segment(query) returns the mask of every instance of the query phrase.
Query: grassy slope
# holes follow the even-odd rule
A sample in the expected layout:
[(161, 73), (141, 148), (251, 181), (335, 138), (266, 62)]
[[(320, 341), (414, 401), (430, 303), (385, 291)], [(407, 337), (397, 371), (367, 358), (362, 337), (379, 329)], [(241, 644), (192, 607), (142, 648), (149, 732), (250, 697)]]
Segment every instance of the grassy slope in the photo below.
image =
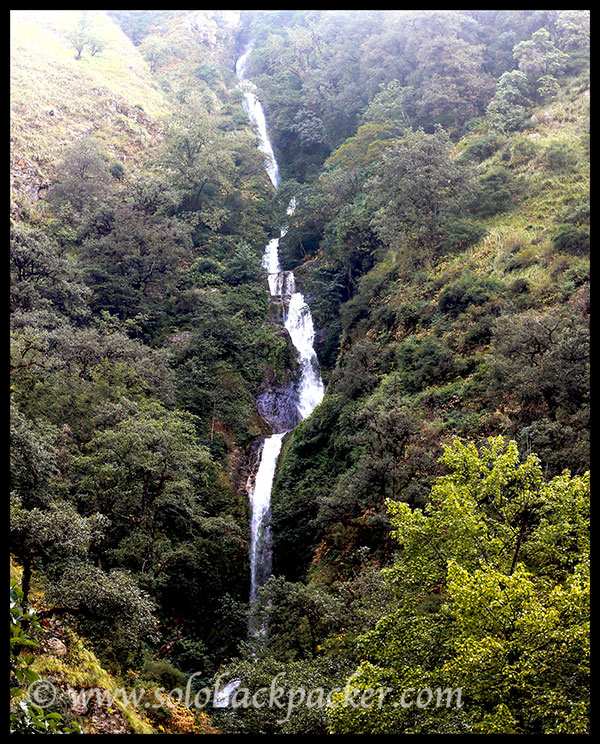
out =
[[(585, 89), (580, 80), (574, 80), (553, 102), (536, 110), (529, 128), (511, 135), (504, 147), (480, 164), (480, 171), (484, 173), (497, 166), (508, 167), (515, 177), (516, 192), (514, 205), (506, 211), (480, 220), (488, 232), (484, 238), (469, 249), (437, 264), (434, 270), (440, 289), (467, 269), (478, 275), (506, 281), (522, 278), (529, 282), (532, 295), (537, 298), (541, 307), (564, 299), (556, 294), (557, 286), (550, 276), (551, 260), (556, 254), (551, 245), (559, 214), (569, 202), (589, 199), (589, 165), (585, 154), (589, 109), (589, 89)], [(564, 168), (551, 168), (547, 157), (553, 147), (558, 147), (573, 157), (573, 164)], [(520, 252), (524, 255), (528, 248), (532, 251), (520, 266), (513, 267), (507, 259)], [(518, 154), (518, 146), (524, 142), (533, 143), (532, 152), (525, 156)], [(509, 161), (502, 157), (509, 149), (511, 153)], [(468, 139), (458, 144), (460, 149)]]
[(113, 21), (103, 11), (88, 11), (89, 24), (97, 36), (105, 42), (105, 48), (93, 58), (85, 49), (80, 60), (75, 59), (76, 53), (67, 37), (81, 17), (80, 11), (11, 11), (11, 146), (13, 157), (25, 157), (36, 166), (42, 176), (52, 177), (52, 162), (58, 158), (63, 148), (79, 136), (92, 136), (99, 140), (117, 160), (139, 160), (147, 148), (159, 140), (161, 134), (155, 119), (169, 110), (166, 101), (138, 50)]

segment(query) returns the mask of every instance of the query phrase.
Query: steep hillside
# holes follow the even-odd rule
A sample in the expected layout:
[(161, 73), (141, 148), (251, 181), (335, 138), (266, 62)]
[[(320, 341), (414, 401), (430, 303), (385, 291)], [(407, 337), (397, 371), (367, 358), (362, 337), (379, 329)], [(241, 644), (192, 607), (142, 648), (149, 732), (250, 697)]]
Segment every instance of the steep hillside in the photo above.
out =
[[(270, 632), (266, 643), (255, 643), (227, 670), (255, 691), (277, 668), (311, 685), (335, 686), (341, 677), (357, 695), (387, 684), (393, 691), (419, 684), (470, 684), (469, 703), (456, 715), (401, 710), (400, 692), (381, 709), (355, 710), (340, 700), (323, 715), (300, 709), (284, 724), (251, 712), (221, 723), (229, 731), (364, 733), (549, 732), (586, 730), (587, 688), (589, 461), (589, 29), (584, 11), (419, 13), (269, 11), (249, 15), (257, 45), (249, 66), (264, 98), (285, 174), (282, 198), (293, 192), (298, 203), (282, 246), (283, 263), (303, 282), (318, 329), (318, 353), (328, 385), (323, 403), (293, 431), (283, 448), (272, 496), (275, 577), (263, 588), (260, 607)], [(574, 613), (561, 631), (552, 623), (529, 636), (524, 596), (511, 605), (521, 579), (542, 616), (567, 619), (543, 603), (561, 594)], [(550, 551), (537, 564), (538, 536), (549, 527), (538, 508), (547, 513), (568, 568)], [(562, 656), (562, 635), (573, 638), (573, 657), (565, 650), (569, 692), (552, 672), (551, 655)], [(537, 683), (554, 699), (557, 706), (535, 705)], [(512, 622), (499, 620), (505, 601), (516, 610)], [(540, 632), (548, 641), (543, 650), (527, 642)], [(525, 671), (532, 662), (541, 671), (534, 682)], [(487, 618), (483, 596), (495, 605)], [(559, 499), (543, 507), (550, 491)]]
[(168, 112), (169, 104), (151, 75), (147, 63), (114, 21), (101, 11), (86, 11), (85, 18), (90, 31), (104, 46), (92, 57), (88, 46), (84, 47), (80, 59), (76, 59), (77, 50), (68, 37), (75, 32), (82, 17), (81, 11), (11, 11), (11, 177), (16, 200), (22, 195), (35, 200), (41, 187), (46, 187), (55, 177), (54, 164), (64, 149), (77, 137), (93, 137), (102, 143), (115, 161), (137, 163), (162, 139), (158, 118)]
[[(496, 126), (493, 111), (468, 123), (468, 133), (452, 142), (433, 133), (417, 135), (410, 145), (405, 121), (394, 119), (402, 109), (395, 81), (383, 90), (355, 134), (334, 150), (309, 188), (303, 187), (284, 254), (305, 282), (319, 331), (318, 351), (330, 385), (323, 405), (295, 431), (283, 458), (275, 488), (273, 517), (278, 571), (290, 578), (305, 577), (308, 568), (327, 579), (354, 569), (361, 546), (370, 548), (380, 561), (390, 559), (385, 498), (423, 505), (438, 470), (443, 445), (457, 435), (474, 440), (500, 434), (515, 438), (524, 452), (537, 452), (547, 473), (558, 474), (564, 467), (581, 474), (589, 465), (587, 354), (589, 295), (589, 71), (581, 60), (543, 105), (530, 105), (518, 126)], [(432, 162), (443, 175), (436, 184), (425, 174)], [(431, 218), (432, 233), (418, 235)]]
[[(274, 515), (281, 572), (289, 576), (302, 576), (321, 538), (327, 536), (314, 555), (314, 569), (329, 575), (335, 564), (343, 573), (352, 566), (361, 545), (383, 550), (387, 528), (380, 520), (386, 496), (422, 504), (436, 474), (443, 445), (456, 435), (471, 439), (500, 434), (515, 438), (524, 451), (538, 453), (548, 473), (556, 474), (566, 467), (581, 474), (589, 465), (589, 418), (586, 369), (589, 302), (589, 92), (585, 77), (571, 80), (552, 104), (534, 109), (525, 130), (500, 136), (489, 135), (484, 127), (459, 140), (451, 157), (473, 167), (477, 185), (438, 254), (416, 258), (379, 248), (371, 269), (358, 280), (352, 298), (331, 315), (331, 297), (323, 294), (323, 277), (340, 274), (334, 251), (322, 250), (304, 264), (319, 327), (323, 329), (320, 349), (325, 357), (335, 338), (341, 348), (330, 374), (328, 398), (313, 418), (295, 432), (276, 485)], [(545, 363), (527, 355), (541, 332), (539, 357), (554, 350), (562, 358)], [(490, 157), (480, 157), (486, 146), (494, 152)], [(297, 551), (308, 561), (301, 570)]]
[[(100, 674), (106, 669), (127, 682), (139, 674), (166, 687), (197, 671), (207, 685), (217, 667), (246, 635), (248, 584), (248, 502), (244, 488), (265, 426), (254, 405), (262, 385), (288, 379), (295, 360), (266, 294), (260, 256), (273, 228), (272, 188), (232, 74), (235, 34), (228, 15), (176, 12), (154, 33), (170, 52), (153, 65), (145, 34), (138, 48), (105, 13), (88, 12), (80, 60), (67, 35), (81, 21), (81, 14), (15, 13), (13, 35), (13, 195), (11, 233), (11, 479), (12, 497), (11, 550), (22, 567), (23, 606), (56, 617), (97, 656), (100, 687), (113, 682)], [(36, 666), (43, 674), (54, 666), (67, 685), (91, 683), (79, 654), (58, 664), (36, 650)], [(91, 56), (91, 34), (104, 41), (104, 47)], [(18, 725), (28, 727), (36, 716), (26, 716)], [(27, 688), (25, 673), (15, 679)], [(195, 724), (183, 715), (180, 726)]]

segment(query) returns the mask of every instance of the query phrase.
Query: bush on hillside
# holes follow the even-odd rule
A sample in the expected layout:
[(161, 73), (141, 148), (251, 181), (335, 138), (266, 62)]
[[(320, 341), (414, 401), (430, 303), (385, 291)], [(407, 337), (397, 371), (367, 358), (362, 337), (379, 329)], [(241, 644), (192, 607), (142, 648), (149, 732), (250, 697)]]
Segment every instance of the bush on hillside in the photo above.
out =
[(588, 228), (579, 228), (568, 224), (564, 224), (558, 226), (553, 235), (552, 241), (555, 251), (573, 253), (577, 255), (584, 255), (589, 253), (590, 247), (590, 236)]
[(505, 211), (510, 207), (513, 201), (512, 178), (510, 173), (505, 167), (497, 167), (492, 169), (479, 179), (479, 188), (476, 189), (475, 194), (468, 205), (469, 209), (475, 214), (484, 217), (491, 216), (497, 213)]

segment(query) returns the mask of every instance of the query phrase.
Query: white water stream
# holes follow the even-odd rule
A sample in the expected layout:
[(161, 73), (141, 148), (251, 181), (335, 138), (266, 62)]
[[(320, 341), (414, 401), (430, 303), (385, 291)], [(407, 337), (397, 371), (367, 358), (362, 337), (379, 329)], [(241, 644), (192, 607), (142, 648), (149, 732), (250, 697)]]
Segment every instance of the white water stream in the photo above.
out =
[[(310, 310), (301, 292), (296, 291), (294, 272), (281, 270), (278, 251), (280, 239), (285, 236), (288, 228), (283, 228), (279, 238), (272, 239), (265, 248), (263, 266), (267, 272), (271, 296), (282, 298), (284, 324), (298, 353), (300, 374), (297, 386), (299, 416), (305, 419), (323, 399), (324, 386), (320, 376), (318, 361), (313, 347), (314, 329)], [(250, 559), (251, 567), (251, 581), (250, 600), (256, 599), (257, 591), (268, 579), (271, 574), (272, 554), (270, 524), (271, 493), (277, 461), (285, 432), (275, 434), (265, 439), (260, 456), (260, 461), (254, 482), (249, 481), (248, 490), (252, 510)], [(265, 169), (276, 190), (280, 182), (279, 170), (269, 138), (263, 109), (256, 95), (256, 88), (251, 82), (244, 79), (244, 73), (251, 46), (236, 61), (236, 73), (240, 81), (244, 98), (244, 109), (257, 130), (260, 150), (265, 154)], [(287, 210), (288, 215), (292, 216), (296, 205), (292, 198)]]

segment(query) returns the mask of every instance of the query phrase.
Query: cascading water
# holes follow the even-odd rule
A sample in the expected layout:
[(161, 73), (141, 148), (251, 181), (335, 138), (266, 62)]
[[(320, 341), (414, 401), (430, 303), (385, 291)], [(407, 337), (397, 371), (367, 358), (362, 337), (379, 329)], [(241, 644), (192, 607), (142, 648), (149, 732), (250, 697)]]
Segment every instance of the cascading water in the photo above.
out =
[(270, 141), (268, 137), (265, 116), (261, 105), (255, 93), (255, 86), (249, 81), (244, 81), (244, 73), (247, 59), (252, 50), (251, 44), (237, 61), (235, 66), (236, 74), (241, 82), (243, 80), (244, 108), (249, 117), (257, 128), (259, 137), (259, 148), (267, 157), (265, 165), (269, 177), (276, 189), (280, 181), (278, 167)]
[(270, 527), (268, 519), (270, 504), (270, 496), (277, 459), (281, 450), (283, 436), (286, 432), (281, 432), (266, 438), (262, 448), (260, 465), (252, 488), (251, 545), (250, 561), (251, 565), (251, 583), (250, 600), (256, 599), (257, 589), (268, 580), (271, 572), (271, 550)]
[[(272, 239), (264, 249), (263, 266), (267, 272), (270, 292), (273, 297), (280, 297), (283, 305), (283, 321), (299, 357), (300, 376), (298, 381), (295, 402), (298, 414), (297, 420), (306, 418), (322, 400), (324, 393), (324, 386), (320, 376), (318, 361), (313, 347), (314, 329), (310, 310), (301, 292), (296, 291), (294, 272), (281, 270), (278, 251), (280, 239), (285, 236), (288, 228), (282, 228), (279, 238)], [(256, 599), (258, 588), (267, 581), (271, 573), (272, 550), (271, 546), (270, 513), (271, 492), (278, 458), (286, 430), (267, 437), (263, 443), (259, 465), (254, 481), (249, 481), (248, 490), (252, 510), (250, 559), (251, 567), (251, 581), (250, 600)], [(265, 167), (273, 186), (277, 189), (280, 182), (279, 170), (269, 138), (263, 109), (255, 93), (256, 89), (251, 82), (244, 79), (246, 63), (251, 50), (250, 45), (236, 62), (236, 74), (241, 82), (244, 98), (244, 109), (255, 126), (259, 137), (259, 148), (265, 155)], [(288, 216), (293, 214), (296, 204), (292, 198), (287, 210)], [(256, 628), (252, 628), (253, 634), (260, 631)]]

